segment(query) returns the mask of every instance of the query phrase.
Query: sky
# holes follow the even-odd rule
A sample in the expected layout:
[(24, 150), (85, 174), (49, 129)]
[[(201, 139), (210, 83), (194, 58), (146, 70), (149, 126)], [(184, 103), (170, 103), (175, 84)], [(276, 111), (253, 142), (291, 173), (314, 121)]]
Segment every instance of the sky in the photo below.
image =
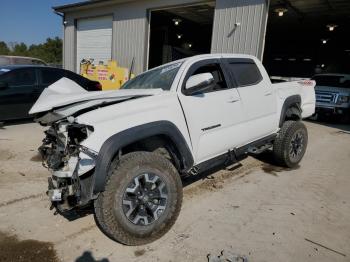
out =
[(53, 6), (58, 6), (73, 3), (86, 1), (84, 0), (0, 0), (0, 41), (3, 41), (7, 43), (12, 42), (23, 42), (28, 45), (41, 43), (45, 42), (48, 37), (53, 38), (57, 36), (62, 38), (63, 33), (62, 18), (54, 13), (52, 9)]

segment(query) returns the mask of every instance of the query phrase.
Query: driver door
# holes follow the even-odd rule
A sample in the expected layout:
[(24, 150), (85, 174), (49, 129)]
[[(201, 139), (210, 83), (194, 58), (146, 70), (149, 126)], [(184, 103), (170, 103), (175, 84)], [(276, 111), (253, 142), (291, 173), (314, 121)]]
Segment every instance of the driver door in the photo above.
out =
[[(228, 75), (223, 69), (219, 59), (207, 59), (193, 64), (188, 71), (179, 94), (179, 99), (184, 111), (184, 113), (188, 126), (190, 135), (196, 164), (212, 158), (224, 153), (238, 145), (241, 141), (242, 128), (238, 125), (242, 122), (243, 113), (241, 101), (239, 94), (234, 86), (228, 81)], [(201, 93), (190, 94), (184, 88), (187, 80), (192, 76), (201, 73), (211, 73), (214, 78), (214, 85), (209, 89)]]

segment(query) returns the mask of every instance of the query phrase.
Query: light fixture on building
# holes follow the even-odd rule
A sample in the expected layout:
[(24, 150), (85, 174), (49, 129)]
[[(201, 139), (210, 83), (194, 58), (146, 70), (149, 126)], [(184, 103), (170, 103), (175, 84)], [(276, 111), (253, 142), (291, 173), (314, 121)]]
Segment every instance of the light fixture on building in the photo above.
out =
[(312, 61), (312, 59), (310, 58), (304, 58), (303, 61), (308, 62)]
[(329, 31), (334, 31), (334, 29), (339, 25), (333, 24), (328, 24), (327, 27)]
[(190, 49), (192, 47), (192, 43), (189, 43), (188, 46)]
[(327, 44), (328, 40), (329, 39), (321, 39), (322, 43), (323, 44)]
[(288, 61), (290, 61), (294, 62), (298, 59), (294, 58), (289, 58)]
[(324, 68), (325, 66), (325, 64), (321, 64), (321, 68)]
[(178, 18), (174, 18), (172, 21), (174, 22), (175, 26), (178, 26), (182, 21), (182, 20)]
[(177, 38), (180, 39), (181, 39), (183, 35), (181, 34), (177, 34)]
[(284, 14), (285, 13), (289, 10), (285, 8), (278, 8), (274, 10), (278, 15), (280, 17), (282, 17)]
[(276, 61), (282, 61), (282, 58), (277, 58), (279, 57), (273, 59)]

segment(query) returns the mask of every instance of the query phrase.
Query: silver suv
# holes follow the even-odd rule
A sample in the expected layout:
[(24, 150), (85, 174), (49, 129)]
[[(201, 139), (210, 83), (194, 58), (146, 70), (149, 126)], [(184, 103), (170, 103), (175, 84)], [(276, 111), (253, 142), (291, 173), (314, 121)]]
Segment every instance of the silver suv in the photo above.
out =
[(0, 56), (0, 65), (39, 65), (46, 66), (47, 64), (43, 61), (41, 59), (29, 57), (17, 56)]

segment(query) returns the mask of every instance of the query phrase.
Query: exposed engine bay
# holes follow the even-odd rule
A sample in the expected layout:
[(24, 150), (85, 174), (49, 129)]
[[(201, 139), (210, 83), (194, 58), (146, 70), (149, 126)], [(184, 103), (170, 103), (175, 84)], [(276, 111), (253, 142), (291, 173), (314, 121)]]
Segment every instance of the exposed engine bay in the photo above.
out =
[(95, 164), (96, 153), (81, 146), (80, 143), (84, 140), (94, 131), (93, 127), (86, 125), (61, 121), (52, 124), (49, 129), (45, 131), (46, 136), (43, 141), (43, 145), (38, 149), (43, 159), (43, 166), (47, 168), (51, 171), (52, 175), (48, 180), (49, 187), (48, 192), (50, 199), (54, 205), (59, 211), (63, 211), (71, 209), (78, 205), (83, 205), (91, 199), (89, 196), (91, 191), (89, 185), (86, 181), (91, 182), (91, 175), (86, 177), (86, 173), (93, 169)]

